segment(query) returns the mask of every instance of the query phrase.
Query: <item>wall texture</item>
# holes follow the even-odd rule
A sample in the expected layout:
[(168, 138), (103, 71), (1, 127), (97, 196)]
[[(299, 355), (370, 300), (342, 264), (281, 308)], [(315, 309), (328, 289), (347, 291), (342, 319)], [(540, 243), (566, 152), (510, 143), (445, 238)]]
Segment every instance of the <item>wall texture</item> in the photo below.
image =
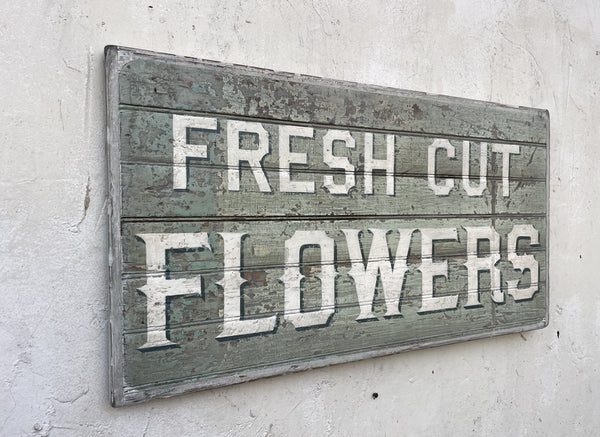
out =
[[(568, 1), (376, 1), (166, 1), (29, 1), (0, 4), (0, 95), (2, 99), (0, 141), (0, 290), (3, 302), (0, 323), (0, 435), (146, 435), (312, 435), (590, 435), (600, 429), (597, 407), (600, 401), (600, 304), (595, 283), (600, 235), (593, 223), (600, 211), (595, 182), (600, 159), (598, 111), (600, 107), (600, 4), (596, 0)], [(339, 79), (549, 109), (551, 120), (550, 326), (542, 330), (391, 356), (276, 378), (114, 410), (108, 403), (107, 223), (103, 48), (107, 43)]]

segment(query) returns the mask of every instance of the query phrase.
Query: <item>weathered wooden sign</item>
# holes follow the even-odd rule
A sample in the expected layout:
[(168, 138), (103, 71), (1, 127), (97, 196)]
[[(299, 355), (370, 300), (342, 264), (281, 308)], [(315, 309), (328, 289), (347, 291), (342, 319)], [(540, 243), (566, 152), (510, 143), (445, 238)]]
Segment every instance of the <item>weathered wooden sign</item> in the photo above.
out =
[(548, 322), (547, 259), (547, 174), (549, 121), (547, 111), (488, 103), (282, 73), (110, 46), (106, 50), (111, 231), (111, 383), (114, 406), (407, 350), (539, 328)]

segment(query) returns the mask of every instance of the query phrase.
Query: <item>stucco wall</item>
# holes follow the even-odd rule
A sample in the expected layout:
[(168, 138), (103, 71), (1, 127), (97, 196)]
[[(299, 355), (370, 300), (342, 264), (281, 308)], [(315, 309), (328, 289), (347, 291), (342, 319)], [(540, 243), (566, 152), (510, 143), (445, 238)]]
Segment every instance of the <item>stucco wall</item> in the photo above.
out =
[[(600, 373), (600, 301), (596, 285), (599, 235), (594, 220), (600, 213), (596, 166), (600, 159), (598, 110), (600, 85), (600, 4), (596, 0), (566, 1), (356, 1), (268, 2), (230, 1), (59, 1), (1, 2), (0, 7), (0, 121), (0, 289), (2, 300), (0, 327), (0, 435), (232, 435), (594, 435), (600, 428)], [(550, 326), (546, 329), (392, 356), (275, 378), (119, 409), (108, 406), (107, 249), (104, 64), (103, 48), (107, 43), (339, 79), (549, 109), (551, 120)]]

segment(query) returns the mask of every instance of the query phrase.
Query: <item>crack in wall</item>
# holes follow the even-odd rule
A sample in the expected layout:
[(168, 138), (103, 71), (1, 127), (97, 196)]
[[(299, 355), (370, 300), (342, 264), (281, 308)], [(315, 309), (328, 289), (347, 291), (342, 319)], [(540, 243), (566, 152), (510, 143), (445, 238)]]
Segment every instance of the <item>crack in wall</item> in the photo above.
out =
[(69, 230), (74, 233), (80, 233), (80, 227), (83, 223), (87, 215), (87, 212), (89, 208), (91, 200), (91, 194), (90, 196), (92, 190), (91, 185), (91, 180), (89, 174), (88, 177), (85, 189), (84, 205), (82, 217), (76, 225), (70, 227)]

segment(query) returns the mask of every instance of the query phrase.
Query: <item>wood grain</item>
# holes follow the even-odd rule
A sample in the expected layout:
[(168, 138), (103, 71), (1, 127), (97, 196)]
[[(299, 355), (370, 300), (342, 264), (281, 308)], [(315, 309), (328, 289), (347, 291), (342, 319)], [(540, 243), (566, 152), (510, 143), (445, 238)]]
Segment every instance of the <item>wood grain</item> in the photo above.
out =
[[(546, 111), (275, 72), (111, 46), (106, 48), (107, 95), (107, 138), (110, 194), (111, 402), (116, 406), (386, 354), (543, 327), (548, 323), (548, 147), (549, 117)], [(412, 230), (397, 317), (388, 317), (381, 273), (376, 282), (372, 302), (373, 319), (359, 322), (359, 290), (350, 270), (353, 264), (365, 266), (373, 244), (373, 229), (385, 229), (390, 265), (399, 265), (394, 255), (400, 243), (400, 231)], [(318, 244), (302, 247), (299, 265), (287, 262), (286, 242), (303, 231), (321, 231), (334, 243), (335, 307), (327, 325), (299, 329), (286, 317), (284, 276), (288, 270), (301, 273), (301, 310), (306, 313), (321, 309), (324, 263)], [(274, 331), (217, 340), (224, 327), (225, 232), (242, 234), (239, 265), (228, 267), (247, 281), (240, 289), (242, 320), (277, 317)], [(239, 121), (258, 122), (268, 135), (268, 152), (260, 162), (271, 192), (262, 192), (248, 163), (240, 163), (240, 189), (232, 189), (228, 180), (228, 123)], [(215, 130), (188, 129), (187, 144), (207, 144), (207, 158), (187, 160), (187, 189), (173, 189), (173, 117), (180, 115), (215, 118)], [(502, 303), (492, 300), (492, 280), (489, 270), (478, 273), (480, 306), (468, 307), (468, 259), (489, 257), (492, 243), (484, 239), (470, 253), (468, 228), (491, 229), (499, 235), (499, 259), (495, 266), (501, 274)], [(428, 229), (455, 229), (456, 240), (433, 241), (433, 263), (447, 263), (447, 275), (433, 279), (434, 297), (457, 296), (456, 307), (430, 312), (420, 312), (423, 300), (424, 233)], [(149, 326), (145, 286), (153, 274), (170, 281), (201, 276), (202, 293), (168, 297), (165, 304), (166, 325)], [(306, 164), (291, 164), (291, 180), (315, 182), (313, 193), (282, 192), (280, 177), (282, 166), (279, 137), (283, 125), (311, 128), (312, 138), (293, 137), (289, 151), (306, 155)], [(349, 149), (344, 142), (333, 142), (333, 155), (346, 158), (353, 165), (354, 185), (346, 195), (332, 194), (324, 181), (331, 175), (338, 184), (345, 180), (344, 172), (325, 164), (323, 140), (329, 131), (348, 131), (356, 146)], [(164, 265), (149, 267), (147, 234), (205, 234), (209, 248), (166, 249)], [(386, 136), (394, 136), (393, 193), (387, 193), (387, 173), (373, 171), (373, 194), (365, 187), (366, 134), (374, 137), (374, 159), (385, 159)], [(533, 255), (538, 266), (539, 280), (533, 284), (531, 272), (516, 270), (510, 260), (509, 234), (528, 225), (539, 233), (539, 245), (524, 237), (516, 241), (517, 256)], [(480, 197), (467, 195), (463, 179), (464, 141), (471, 143), (469, 169), (471, 185), (479, 182), (481, 144), (488, 145), (485, 189)], [(457, 155), (451, 160), (444, 149), (436, 154), (435, 176), (428, 170), (429, 146), (441, 138), (453, 147)], [(518, 146), (519, 153), (511, 155), (507, 197), (503, 155), (492, 151), (493, 144)], [(173, 345), (149, 350), (142, 348), (150, 331), (163, 330)], [(508, 292), (508, 283), (517, 279), (521, 288), (533, 285), (537, 290), (530, 299), (516, 300)], [(362, 259), (351, 256), (345, 230), (358, 230)], [(454, 186), (448, 195), (436, 195), (428, 183), (432, 176), (436, 184), (452, 178)], [(257, 136), (243, 134), (238, 144), (241, 149), (257, 149)]]

